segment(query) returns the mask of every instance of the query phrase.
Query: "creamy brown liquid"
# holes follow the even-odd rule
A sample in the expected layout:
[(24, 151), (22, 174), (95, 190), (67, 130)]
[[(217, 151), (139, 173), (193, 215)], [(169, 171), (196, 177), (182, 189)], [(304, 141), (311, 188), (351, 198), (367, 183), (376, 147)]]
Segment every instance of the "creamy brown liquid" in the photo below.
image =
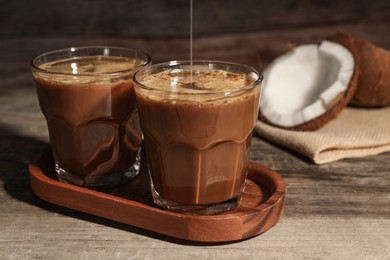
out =
[[(131, 74), (115, 78), (104, 73), (121, 70), (128, 70), (140, 64), (140, 60), (121, 58), (96, 56), (96, 57), (62, 60), (42, 65), (40, 68), (61, 73), (73, 73), (73, 76), (34, 72), (34, 77), (36, 82), (40, 105), (48, 124), (50, 139), (55, 159), (63, 170), (78, 176), (97, 176), (122, 172), (135, 162), (138, 150), (141, 143), (141, 134), (136, 125), (136, 103)], [(100, 72), (101, 76), (91, 76)]]
[[(254, 82), (254, 78), (243, 75), (218, 71), (198, 72), (194, 69), (192, 77), (187, 74), (180, 73), (174, 74), (164, 72), (147, 77), (141, 81), (144, 85), (163, 90), (169, 88), (177, 90), (177, 94), (150, 91), (146, 92), (137, 89), (137, 99), (141, 122), (144, 135), (148, 162), (154, 186), (159, 195), (166, 200), (189, 205), (211, 204), (225, 201), (238, 196), (242, 190), (246, 174), (252, 131), (256, 122), (259, 93), (259, 87), (224, 99), (219, 95), (202, 95), (204, 91), (217, 90), (233, 91), (240, 87), (249, 85)], [(190, 102), (188, 96), (192, 94)]]

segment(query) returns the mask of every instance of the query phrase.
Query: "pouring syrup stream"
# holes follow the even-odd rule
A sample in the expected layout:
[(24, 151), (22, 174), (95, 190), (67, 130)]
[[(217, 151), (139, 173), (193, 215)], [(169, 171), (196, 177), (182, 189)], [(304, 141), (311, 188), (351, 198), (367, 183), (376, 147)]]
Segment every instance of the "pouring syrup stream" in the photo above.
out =
[(192, 69), (193, 61), (193, 27), (193, 0), (190, 0), (190, 66), (191, 78), (190, 82), (193, 82), (193, 73)]

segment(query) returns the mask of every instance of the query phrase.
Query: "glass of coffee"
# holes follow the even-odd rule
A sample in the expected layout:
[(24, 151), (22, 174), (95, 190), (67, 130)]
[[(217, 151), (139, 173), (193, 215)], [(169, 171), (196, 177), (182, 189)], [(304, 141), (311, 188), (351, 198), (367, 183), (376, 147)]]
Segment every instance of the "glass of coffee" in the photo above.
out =
[(151, 181), (151, 190), (155, 203), (166, 209), (192, 214), (209, 215), (233, 209), (238, 205), (245, 183), (252, 133), (257, 119), (259, 99), (261, 89), (262, 75), (252, 68), (244, 65), (215, 61), (172, 61), (141, 69), (134, 76), (134, 81), (141, 126), (144, 136), (145, 148)]
[(59, 180), (81, 186), (96, 187), (117, 185), (138, 174), (140, 161), (140, 150), (142, 139), (142, 134), (140, 129), (132, 78), (137, 70), (150, 64), (151, 58), (145, 53), (131, 49), (115, 47), (79, 47), (53, 51), (41, 55), (33, 59), (30, 65), (36, 85), (39, 102), (42, 111), (46, 118), (55, 165), (55, 169)]

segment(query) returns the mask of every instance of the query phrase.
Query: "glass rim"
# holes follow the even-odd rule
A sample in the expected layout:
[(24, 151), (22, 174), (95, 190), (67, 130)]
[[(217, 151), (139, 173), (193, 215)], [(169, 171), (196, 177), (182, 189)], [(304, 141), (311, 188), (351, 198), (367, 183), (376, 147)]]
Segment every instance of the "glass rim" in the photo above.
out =
[[(145, 90), (158, 92), (163, 93), (172, 93), (185, 96), (188, 95), (216, 94), (224, 93), (230, 95), (239, 92), (248, 90), (253, 89), (261, 84), (263, 80), (264, 76), (258, 71), (254, 68), (248, 65), (232, 62), (217, 60), (193, 60), (192, 62), (189, 60), (174, 60), (170, 61), (164, 62), (145, 67), (139, 70), (133, 75), (133, 81), (135, 84), (135, 88), (138, 86)], [(164, 67), (169, 68), (176, 66), (181, 66), (202, 65), (207, 66), (211, 64), (223, 66), (232, 66), (246, 70), (245, 75), (253, 74), (257, 77), (252, 83), (228, 90), (224, 89), (218, 90), (202, 90), (191, 92), (184, 92), (176, 91), (169, 89), (165, 89), (155, 88), (147, 86), (139, 81), (138, 78), (142, 73), (146, 73), (146, 71), (151, 71), (157, 68), (161, 68), (160, 72), (164, 71)]]
[[(33, 70), (38, 71), (43, 73), (59, 75), (72, 76), (92, 77), (99, 76), (113, 76), (119, 74), (127, 73), (133, 71), (151, 64), (151, 56), (145, 52), (140, 50), (125, 47), (109, 46), (103, 46), (96, 45), (98, 46), (87, 46), (71, 47), (54, 50), (46, 52), (36, 56), (30, 60), (30, 68)], [(143, 61), (140, 65), (133, 67), (129, 69), (115, 71), (111, 72), (89, 73), (85, 73), (75, 74), (64, 72), (60, 72), (43, 69), (37, 66), (35, 63), (38, 59), (42, 58), (45, 56), (52, 55), (58, 53), (63, 53), (70, 52), (68, 53), (76, 52), (82, 50), (86, 50), (88, 49), (94, 49), (98, 50), (113, 49), (120, 51), (121, 50), (133, 53), (138, 53), (145, 57), (145, 59), (140, 59)], [(92, 56), (97, 56), (95, 55), (78, 55), (80, 56), (68, 57), (70, 59), (74, 58), (78, 58)], [(122, 57), (117, 55), (104, 55), (102, 52), (101, 56), (114, 57)]]

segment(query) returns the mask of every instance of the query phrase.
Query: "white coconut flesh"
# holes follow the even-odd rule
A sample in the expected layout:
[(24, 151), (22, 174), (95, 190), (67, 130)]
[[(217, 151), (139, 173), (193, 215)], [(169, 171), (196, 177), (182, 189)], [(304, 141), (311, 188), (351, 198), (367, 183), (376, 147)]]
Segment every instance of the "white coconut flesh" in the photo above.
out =
[(260, 110), (262, 114), (270, 123), (284, 127), (293, 127), (310, 121), (324, 114), (329, 110), (336, 99), (347, 90), (354, 71), (354, 58), (350, 51), (342, 45), (328, 41), (324, 41), (319, 44), (311, 44), (298, 46), (289, 52), (276, 59), (264, 72), (264, 82), (262, 95), (260, 105)]

